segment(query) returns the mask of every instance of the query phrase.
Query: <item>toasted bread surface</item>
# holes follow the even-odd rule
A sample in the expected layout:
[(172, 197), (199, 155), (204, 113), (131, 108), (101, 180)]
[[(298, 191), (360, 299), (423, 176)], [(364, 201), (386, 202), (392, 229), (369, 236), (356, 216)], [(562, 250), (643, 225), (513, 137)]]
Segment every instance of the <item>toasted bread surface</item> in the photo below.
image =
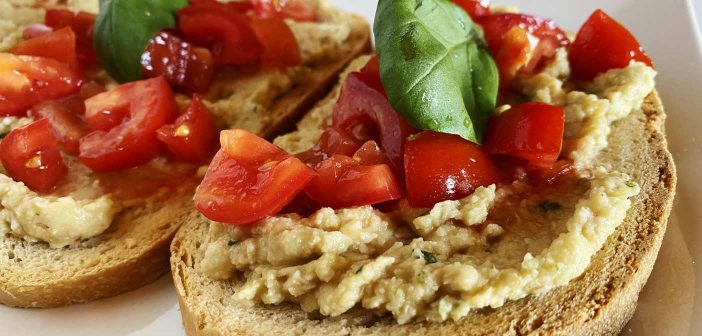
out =
[[(667, 147), (664, 131), (665, 114), (657, 93), (653, 92), (646, 100), (642, 108), (614, 124), (607, 149), (600, 153), (596, 163), (628, 174), (641, 185), (642, 191), (634, 200), (625, 220), (593, 259), (586, 272), (563, 287), (553, 289), (544, 294), (510, 302), (499, 308), (478, 310), (457, 322), (432, 323), (420, 322), (398, 325), (391, 317), (380, 317), (359, 308), (337, 317), (323, 318), (305, 313), (295, 304), (245, 306), (233, 301), (233, 285), (243, 282), (243, 278), (235, 278), (225, 281), (213, 280), (197, 272), (207, 240), (208, 222), (194, 211), (181, 219), (184, 224), (171, 245), (171, 268), (187, 335), (460, 335), (617, 335), (633, 314), (639, 293), (651, 273), (664, 234), (674, 195), (676, 182), (675, 167)], [(300, 122), (321, 125), (324, 115), (329, 113), (338, 94), (338, 89)]]

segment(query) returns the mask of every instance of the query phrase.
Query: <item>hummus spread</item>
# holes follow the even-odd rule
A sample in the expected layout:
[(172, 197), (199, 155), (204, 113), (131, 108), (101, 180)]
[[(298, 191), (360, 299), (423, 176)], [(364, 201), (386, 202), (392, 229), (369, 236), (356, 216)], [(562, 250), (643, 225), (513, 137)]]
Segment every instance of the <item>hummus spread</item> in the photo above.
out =
[[(458, 320), (477, 308), (502, 306), (505, 302), (544, 292), (566, 284), (583, 273), (607, 239), (623, 221), (640, 186), (626, 175), (592, 166), (593, 160), (606, 145), (612, 123), (640, 107), (644, 99), (654, 88), (655, 70), (638, 63), (604, 73), (578, 92), (574, 83), (565, 83), (570, 71), (564, 48), (554, 61), (540, 73), (519, 79), (517, 83), (526, 97), (533, 101), (541, 101), (563, 106), (566, 112), (566, 154), (576, 162), (578, 175), (552, 186), (534, 188), (523, 182), (477, 189), (473, 195), (461, 200), (438, 203), (432, 209), (411, 209), (404, 201), (396, 213), (384, 214), (370, 207), (336, 210), (322, 209), (306, 219), (295, 214), (268, 218), (249, 228), (234, 227), (212, 222), (200, 271), (215, 279), (228, 279), (236, 275), (235, 298), (243, 304), (297, 302), (306, 311), (317, 311), (326, 316), (337, 316), (359, 306), (378, 314), (391, 313), (400, 324), (415, 320), (437, 321)], [(320, 130), (330, 117), (335, 102), (333, 98), (316, 107), (301, 122), (297, 131), (276, 139), (275, 144), (293, 153), (307, 149), (318, 139)], [(365, 59), (354, 64), (362, 67)]]

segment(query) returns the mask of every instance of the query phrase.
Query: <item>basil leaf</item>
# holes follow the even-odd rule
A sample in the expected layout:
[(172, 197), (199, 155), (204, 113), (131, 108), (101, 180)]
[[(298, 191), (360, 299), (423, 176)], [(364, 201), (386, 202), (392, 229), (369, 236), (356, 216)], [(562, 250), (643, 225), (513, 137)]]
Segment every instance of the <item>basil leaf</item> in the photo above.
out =
[(499, 77), (497, 68), (486, 47), (482, 32), (472, 21), (465, 11), (448, 0), (379, 0), (374, 29), (377, 50), (380, 61), (381, 78), (391, 103), (396, 110), (417, 128), (455, 134), (479, 144), (496, 104)]
[(98, 55), (104, 68), (114, 79), (121, 83), (138, 80), (141, 78), (141, 68), (140, 59), (151, 39), (161, 30), (174, 27), (176, 23), (175, 12), (188, 4), (188, 0), (100, 0), (100, 12), (97, 18), (94, 29), (94, 48)]

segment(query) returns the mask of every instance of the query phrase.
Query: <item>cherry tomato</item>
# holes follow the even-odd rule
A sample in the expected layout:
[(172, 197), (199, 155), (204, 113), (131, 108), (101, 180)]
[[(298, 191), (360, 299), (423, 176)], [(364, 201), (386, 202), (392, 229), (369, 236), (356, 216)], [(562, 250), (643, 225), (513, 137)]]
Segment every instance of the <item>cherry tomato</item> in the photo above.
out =
[(163, 31), (153, 37), (141, 59), (143, 76), (147, 78), (164, 76), (173, 87), (189, 92), (203, 92), (207, 91), (214, 77), (214, 61), (211, 52), (204, 48), (196, 48), (171, 33)]
[(75, 12), (67, 10), (57, 9), (48, 9), (45, 14), (45, 25), (55, 30), (70, 26), (76, 35), (77, 56), (81, 64), (88, 65), (96, 63), (98, 58), (93, 48), (93, 29), (96, 18), (94, 14), (83, 12)]
[(224, 4), (218, 5), (192, 5), (181, 9), (178, 13), (178, 29), (186, 40), (197, 45), (210, 47), (214, 57), (215, 65), (241, 65), (254, 63), (260, 60), (262, 47), (246, 17)]
[(208, 161), (211, 157), (215, 149), (217, 138), (217, 131), (211, 116), (198, 95), (194, 95), (190, 103), (181, 116), (176, 119), (175, 123), (163, 126), (157, 130), (158, 139), (164, 142), (177, 159), (186, 162), (203, 163)]
[(67, 170), (58, 148), (49, 123), (45, 118), (21, 128), (13, 130), (0, 143), (0, 159), (9, 176), (15, 180), (23, 183), (29, 188), (35, 191), (45, 193), (51, 191), (62, 177), (66, 174)]
[[(161, 144), (157, 137), (156, 130), (174, 119), (177, 108), (173, 93), (166, 80), (162, 77), (128, 83), (86, 100), (86, 120), (93, 129), (97, 129), (80, 140), (80, 161), (96, 172), (111, 172), (134, 167), (146, 163), (156, 157), (161, 152)], [(101, 128), (93, 128), (96, 123)], [(117, 119), (116, 123), (106, 126)], [(115, 114), (121, 118), (114, 118)]]
[(274, 17), (289, 18), (298, 21), (318, 21), (318, 15), (317, 11), (303, 0), (253, 0), (254, 13), (261, 18), (269, 18)]
[(409, 204), (414, 207), (421, 208), (428, 208), (441, 201), (461, 199), (473, 193), (476, 188), (493, 184), (498, 182), (500, 177), (498, 170), (487, 154), (477, 145), (454, 135), (426, 131), (418, 134), (414, 139), (408, 141), (405, 148), (405, 177)]
[(532, 165), (542, 167), (551, 167), (557, 160), (563, 146), (564, 120), (564, 111), (562, 107), (541, 103), (527, 103), (515, 106), (492, 119), (485, 139), (484, 150), (491, 154), (510, 156), (525, 159)]
[(458, 5), (466, 11), (474, 21), (476, 21), (485, 16), (490, 15), (490, 0), (451, 0)]
[(265, 19), (252, 19), (251, 26), (261, 46), (261, 56), (260, 61), (263, 66), (268, 67), (287, 67), (301, 64), (302, 62), (299, 46), (293, 32), (283, 19), (279, 18), (269, 18)]
[(298, 159), (291, 156), (265, 140), (249, 132), (242, 130), (222, 131), (220, 136), (221, 150), (217, 153), (195, 195), (195, 206), (203, 215), (212, 220), (235, 225), (244, 225), (251, 224), (277, 213), (293, 200), (315, 176), (315, 172)]
[(20, 116), (25, 114), (28, 108), (42, 101), (61, 98), (78, 92), (81, 82), (81, 76), (68, 65), (52, 59), (33, 56), (21, 56), (5, 53), (0, 53), (0, 116)]
[(352, 156), (360, 147), (354, 138), (344, 131), (333, 127), (328, 127), (323, 132), (317, 144), (311, 149), (296, 155), (299, 158), (304, 162), (313, 166), (335, 154), (339, 154), (348, 156)]
[(76, 95), (64, 99), (48, 101), (40, 103), (34, 106), (28, 111), (28, 115), (35, 120), (42, 119), (46, 119), (52, 128), (54, 136), (65, 152), (74, 155), (79, 155), (79, 140), (89, 132), (87, 125), (81, 120), (80, 116), (84, 114), (85, 109), (84, 105), (84, 101), (80, 96)]
[(21, 42), (12, 49), (11, 52), (18, 55), (39, 56), (53, 59), (71, 66), (74, 70), (78, 68), (78, 57), (76, 51), (76, 38), (75, 34), (69, 26), (22, 42)]
[(569, 50), (569, 60), (574, 78), (581, 80), (592, 80), (599, 74), (615, 68), (625, 68), (632, 61), (642, 62), (652, 67), (653, 63), (634, 36), (623, 26), (601, 10), (596, 10), (589, 18), (581, 28)]

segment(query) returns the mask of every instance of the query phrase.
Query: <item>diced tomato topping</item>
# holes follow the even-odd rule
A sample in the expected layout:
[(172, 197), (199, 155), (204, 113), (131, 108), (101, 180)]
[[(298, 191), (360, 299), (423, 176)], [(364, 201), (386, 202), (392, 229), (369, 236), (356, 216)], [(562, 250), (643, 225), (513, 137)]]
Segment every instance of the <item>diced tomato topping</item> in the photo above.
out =
[(22, 36), (25, 39), (30, 39), (34, 38), (50, 33), (54, 31), (54, 29), (44, 24), (34, 24), (29, 26), (23, 31)]
[(84, 101), (80, 96), (76, 95), (60, 100), (47, 101), (37, 104), (28, 111), (28, 115), (35, 120), (42, 119), (47, 120), (51, 127), (54, 135), (63, 150), (67, 153), (74, 155), (79, 155), (79, 140), (89, 132), (87, 125), (81, 120), (80, 116), (84, 114)]
[(12, 49), (11, 52), (18, 55), (38, 56), (43, 57), (50, 58), (69, 65), (74, 69), (78, 69), (78, 57), (76, 51), (76, 37), (73, 31), (69, 26), (28, 40), (21, 42)]
[(8, 173), (14, 180), (22, 182), (29, 188), (35, 191), (44, 193), (53, 190), (60, 178), (66, 174), (67, 170), (58, 148), (49, 123), (45, 118), (23, 127), (13, 130), (0, 143), (0, 160)]
[[(156, 157), (161, 150), (161, 143), (157, 138), (156, 130), (174, 119), (177, 108), (173, 93), (166, 80), (162, 77), (128, 83), (86, 100), (86, 120), (93, 129), (97, 129), (80, 140), (80, 160), (95, 172), (111, 172), (134, 167), (146, 163)], [(103, 116), (108, 116), (108, 123)], [(102, 126), (96, 128), (96, 124)]]
[(376, 142), (371, 140), (363, 144), (355, 153), (353, 157), (356, 160), (366, 165), (390, 164), (389, 160), (384, 154)]
[[(490, 52), (493, 56), (500, 71), (501, 86), (503, 90), (509, 86), (519, 70), (524, 68), (531, 72), (546, 61), (553, 58), (558, 48), (567, 46), (569, 41), (566, 35), (553, 21), (522, 14), (507, 14), (493, 14), (480, 18), (479, 23), (483, 28)], [(532, 46), (529, 35), (538, 39), (537, 45)]]
[(304, 162), (313, 166), (335, 154), (351, 156), (361, 147), (356, 141), (356, 140), (347, 133), (346, 132), (334, 127), (328, 127), (323, 132), (317, 144), (311, 149), (296, 155), (299, 158)]
[(252, 19), (250, 23), (257, 38), (261, 46), (261, 52), (260, 61), (263, 66), (268, 67), (286, 67), (298, 65), (302, 63), (300, 51), (297, 41), (292, 31), (282, 18), (268, 18), (266, 19)]
[(414, 139), (408, 141), (405, 148), (405, 177), (409, 204), (414, 207), (423, 208), (428, 208), (439, 202), (447, 200), (456, 200), (471, 195), (477, 187), (498, 183), (500, 177), (499, 172), (489, 156), (478, 145), (454, 135), (426, 131), (418, 134)]
[(531, 165), (542, 167), (551, 167), (557, 160), (563, 146), (564, 120), (564, 112), (562, 107), (541, 103), (527, 103), (515, 106), (492, 119), (485, 139), (484, 150), (491, 154), (511, 156), (527, 160)]
[(527, 166), (527, 172), (530, 180), (536, 185), (542, 185), (553, 184), (561, 178), (575, 171), (575, 167), (572, 161), (566, 159), (564, 160), (560, 160), (548, 168), (532, 166)]
[(380, 73), (379, 59), (377, 54), (374, 54), (369, 60), (368, 62), (356, 75), (359, 79), (370, 87), (380, 92), (385, 96), (387, 96), (381, 80)]
[(228, 9), (244, 14), (254, 9), (253, 3), (249, 0), (239, 1), (231, 1), (223, 3), (217, 0), (190, 0), (190, 5), (197, 6), (212, 6), (216, 8), (222, 8), (219, 6), (225, 5)]
[(490, 15), (490, 0), (451, 0), (458, 5), (466, 11), (474, 21), (476, 21), (485, 16)]
[(89, 65), (97, 62), (98, 58), (93, 48), (93, 30), (96, 18), (95, 14), (84, 12), (73, 12), (68, 10), (54, 9), (48, 9), (45, 14), (45, 25), (55, 30), (67, 27), (71, 27), (77, 38), (76, 42), (78, 58), (81, 64)]
[(569, 60), (574, 78), (581, 80), (592, 80), (599, 74), (615, 68), (625, 68), (632, 61), (641, 62), (653, 67), (652, 61), (632, 34), (622, 25), (613, 19), (601, 10), (596, 10), (589, 18), (581, 28), (569, 50)]
[(301, 216), (309, 216), (317, 211), (322, 208), (305, 193), (301, 192), (288, 204), (279, 212), (282, 214), (297, 214)]
[(207, 49), (194, 47), (173, 34), (163, 31), (153, 37), (141, 59), (142, 68), (144, 77), (148, 78), (162, 76), (174, 87), (189, 92), (203, 92), (207, 91), (214, 77), (214, 61), (211, 52)]
[(241, 65), (254, 63), (259, 61), (262, 48), (253, 29), (249, 23), (247, 17), (224, 4), (219, 5), (210, 3), (205, 5), (191, 5), (182, 9), (178, 13), (178, 28), (187, 41), (202, 46), (209, 47), (214, 57), (215, 65)]
[(203, 104), (199, 96), (194, 95), (190, 103), (181, 116), (177, 118), (174, 124), (165, 125), (157, 130), (159, 140), (163, 141), (178, 160), (187, 162), (200, 163), (206, 162), (211, 158), (215, 148), (217, 139), (217, 131), (211, 116), (207, 109)]
[(319, 163), (315, 168), (319, 176), (313, 179), (305, 190), (309, 197), (323, 207), (344, 208), (376, 204), (401, 198), (402, 194), (398, 181), (389, 165), (385, 164), (376, 164), (372, 162), (365, 162), (359, 157), (352, 158), (341, 155), (333, 155), (332, 157)]
[(315, 176), (315, 172), (298, 159), (290, 155), (263, 139), (249, 132), (242, 130), (222, 131), (220, 138), (222, 149), (217, 153), (195, 195), (195, 206), (203, 215), (212, 220), (235, 225), (244, 225), (251, 224), (277, 213), (293, 200), (298, 194)]
[(253, 0), (253, 6), (256, 15), (261, 18), (269, 18), (273, 17), (288, 18), (298, 21), (318, 21), (318, 15), (317, 11), (303, 0)]
[(81, 82), (81, 76), (68, 65), (52, 59), (33, 56), (21, 56), (5, 53), (0, 53), (0, 116), (24, 116), (28, 108), (42, 101), (56, 99), (68, 96), (78, 92)]

